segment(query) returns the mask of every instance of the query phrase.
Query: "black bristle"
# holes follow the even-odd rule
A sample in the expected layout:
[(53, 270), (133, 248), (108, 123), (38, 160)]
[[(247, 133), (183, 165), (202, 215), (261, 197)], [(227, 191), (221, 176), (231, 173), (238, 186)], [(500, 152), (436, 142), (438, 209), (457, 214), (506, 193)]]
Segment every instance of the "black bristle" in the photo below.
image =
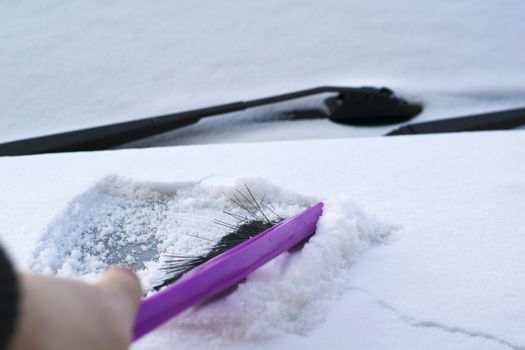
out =
[[(216, 242), (214, 246), (205, 254), (201, 256), (190, 256), (178, 254), (167, 254), (163, 257), (161, 270), (164, 272), (163, 280), (153, 287), (154, 290), (158, 290), (176, 281), (189, 271), (253, 237), (280, 222), (285, 220), (275, 213), (273, 206), (269, 203), (265, 204), (263, 200), (257, 201), (255, 197), (249, 188), (245, 186), (249, 196), (244, 195), (241, 191), (237, 190), (238, 196), (234, 195), (232, 199), (233, 203), (245, 211), (246, 216), (239, 215), (224, 211), (224, 213), (234, 218), (237, 222), (233, 224), (219, 220), (214, 220), (215, 223), (232, 230), (218, 241), (211, 240)], [(268, 215), (264, 213), (264, 208), (278, 219), (270, 219)], [(194, 237), (209, 240), (211, 239), (198, 236)]]

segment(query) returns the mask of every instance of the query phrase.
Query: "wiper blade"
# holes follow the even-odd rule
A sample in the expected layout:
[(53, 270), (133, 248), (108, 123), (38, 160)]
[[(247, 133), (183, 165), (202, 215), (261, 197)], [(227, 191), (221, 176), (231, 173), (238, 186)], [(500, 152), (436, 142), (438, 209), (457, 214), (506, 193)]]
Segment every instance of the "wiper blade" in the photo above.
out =
[(103, 150), (133, 141), (193, 124), (204, 118), (243, 110), (323, 93), (336, 93), (338, 95), (325, 99), (329, 111), (328, 118), (339, 123), (359, 125), (365, 123), (394, 123), (408, 120), (422, 111), (422, 106), (416, 103), (410, 103), (400, 98), (396, 97), (392, 91), (386, 88), (363, 87), (359, 88), (323, 86), (315, 88), (304, 90), (248, 101), (236, 102), (205, 108), (136, 120), (79, 130), (14, 141), (0, 144), (0, 156), (9, 156), (64, 152)]
[(418, 134), (441, 133), (472, 131), (499, 130), (511, 129), (525, 124), (525, 108), (518, 108), (509, 110), (487, 113), (473, 115), (426, 122), (416, 123), (405, 125), (386, 134), (385, 136), (408, 135)]

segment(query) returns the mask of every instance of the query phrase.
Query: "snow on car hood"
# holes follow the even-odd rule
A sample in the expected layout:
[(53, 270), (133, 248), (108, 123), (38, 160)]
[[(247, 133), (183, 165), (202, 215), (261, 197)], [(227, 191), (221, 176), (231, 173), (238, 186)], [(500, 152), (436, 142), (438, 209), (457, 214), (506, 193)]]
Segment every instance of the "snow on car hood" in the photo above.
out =
[[(486, 132), (482, 133), (314, 141), (270, 142), (259, 144), (214, 145), (1, 158), (2, 240), (19, 266), (27, 268), (35, 261), (37, 247), (51, 237), (48, 229), (66, 222), (63, 215), (79, 197), (93, 195), (100, 200), (105, 197), (96, 195), (102, 180), (133, 187), (145, 183), (176, 183), (191, 187), (207, 183), (205, 192), (213, 188), (233, 188), (216, 183), (216, 179), (257, 179), (274, 187), (287, 204), (291, 198), (347, 198), (327, 206), (317, 239), (323, 249), (348, 251), (342, 238), (366, 232), (373, 236), (386, 232), (389, 238), (365, 250), (356, 250), (344, 269), (323, 250), (305, 250), (294, 261), (295, 266), (309, 266), (313, 279), (283, 275), (280, 283), (274, 272), (279, 260), (253, 277), (252, 287), (247, 283), (220, 303), (187, 314), (141, 340), (134, 346), (138, 349), (240, 348), (267, 349), (271, 348), (312, 349), (327, 347), (344, 349), (353, 348), (504, 349), (525, 347), (522, 329), (525, 325), (523, 290), (525, 286), (523, 245), (525, 221), (525, 135), (521, 132)], [(257, 308), (262, 306), (261, 319), (251, 318), (248, 307)], [(383, 224), (356, 226), (351, 222), (360, 216), (366, 223), (379, 222)], [(294, 308), (306, 299), (311, 307)], [(383, 227), (371, 231), (360, 231), (364, 227)], [(344, 283), (339, 284), (334, 276), (344, 276)], [(63, 230), (60, 237), (67, 241), (68, 231)]]

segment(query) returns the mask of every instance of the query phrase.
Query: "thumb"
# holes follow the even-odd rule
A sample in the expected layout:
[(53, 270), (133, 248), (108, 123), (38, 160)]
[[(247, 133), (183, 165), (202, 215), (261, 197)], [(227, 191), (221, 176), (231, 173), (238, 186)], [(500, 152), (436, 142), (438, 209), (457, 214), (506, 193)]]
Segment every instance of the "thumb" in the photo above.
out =
[(139, 307), (142, 294), (142, 290), (138, 276), (129, 268), (122, 266), (114, 266), (100, 276), (97, 285), (103, 290), (114, 296), (118, 299), (122, 301), (127, 316), (132, 320), (134, 319)]

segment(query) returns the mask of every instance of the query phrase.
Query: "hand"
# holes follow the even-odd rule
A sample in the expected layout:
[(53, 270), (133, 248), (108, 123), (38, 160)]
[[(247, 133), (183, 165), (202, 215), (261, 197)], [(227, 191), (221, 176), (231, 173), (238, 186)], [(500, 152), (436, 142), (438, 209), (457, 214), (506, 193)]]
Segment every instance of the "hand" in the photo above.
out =
[(21, 306), (17, 329), (11, 345), (11, 350), (106, 350), (127, 350), (130, 344), (132, 327), (140, 302), (142, 292), (138, 278), (132, 271), (124, 267), (113, 267), (102, 275), (96, 284), (88, 284), (77, 280), (23, 273), (18, 275), (21, 292)]

